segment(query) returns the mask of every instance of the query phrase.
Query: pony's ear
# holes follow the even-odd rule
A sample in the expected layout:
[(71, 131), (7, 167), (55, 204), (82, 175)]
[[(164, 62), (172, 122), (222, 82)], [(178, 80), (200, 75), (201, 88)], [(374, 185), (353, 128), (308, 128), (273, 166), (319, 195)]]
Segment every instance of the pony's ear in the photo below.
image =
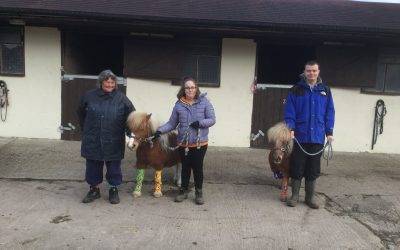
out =
[(152, 113), (150, 113), (146, 115), (146, 119), (148, 122), (151, 117)]

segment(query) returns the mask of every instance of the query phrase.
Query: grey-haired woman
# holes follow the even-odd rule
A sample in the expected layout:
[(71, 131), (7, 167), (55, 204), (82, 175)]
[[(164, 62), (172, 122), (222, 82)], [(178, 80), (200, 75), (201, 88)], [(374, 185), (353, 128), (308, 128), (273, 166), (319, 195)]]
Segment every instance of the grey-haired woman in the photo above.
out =
[(86, 158), (86, 167), (85, 180), (90, 186), (90, 190), (84, 198), (82, 203), (88, 203), (100, 198), (99, 184), (103, 182), (103, 167), (105, 163), (107, 169), (106, 178), (110, 186), (109, 193), (109, 200), (111, 204), (119, 204), (118, 187), (122, 182), (121, 161), (124, 157), (126, 124), (126, 118), (135, 109), (130, 100), (121, 92), (117, 88), (117, 79), (111, 70), (105, 70), (100, 73), (98, 78), (99, 88), (94, 89), (87, 92), (82, 96), (80, 104), (77, 111), (82, 132), (82, 138), (81, 153), (82, 157)]

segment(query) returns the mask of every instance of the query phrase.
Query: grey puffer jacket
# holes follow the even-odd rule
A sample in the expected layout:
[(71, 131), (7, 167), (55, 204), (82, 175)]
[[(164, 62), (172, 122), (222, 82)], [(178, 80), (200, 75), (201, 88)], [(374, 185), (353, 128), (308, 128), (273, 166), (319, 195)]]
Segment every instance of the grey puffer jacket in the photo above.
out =
[[(216, 121), (214, 109), (210, 101), (206, 98), (206, 94), (201, 94), (197, 100), (191, 105), (185, 103), (180, 100), (176, 102), (169, 120), (167, 123), (157, 129), (162, 133), (166, 133), (172, 131), (178, 127), (178, 143), (185, 144), (187, 139), (188, 144), (196, 144), (198, 136), (200, 143), (207, 142), (208, 140), (209, 127), (213, 126)], [(197, 130), (189, 126), (192, 122), (199, 121), (200, 128), (199, 129), (199, 135)], [(188, 131), (188, 136), (185, 135)]]

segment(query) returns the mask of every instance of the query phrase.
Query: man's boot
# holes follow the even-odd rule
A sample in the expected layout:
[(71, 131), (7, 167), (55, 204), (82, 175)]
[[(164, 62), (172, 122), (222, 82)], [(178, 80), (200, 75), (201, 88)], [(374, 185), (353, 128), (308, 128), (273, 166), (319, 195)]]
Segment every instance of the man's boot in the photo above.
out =
[(287, 205), (291, 207), (295, 207), (297, 204), (299, 200), (299, 192), (301, 184), (301, 180), (292, 179), (292, 184), (291, 186), (292, 194), (291, 198), (287, 201)]
[(204, 204), (203, 193), (202, 194), (202, 189), (196, 189), (195, 194), (195, 203), (198, 205), (202, 205)]
[(89, 191), (82, 201), (84, 203), (88, 203), (92, 202), (96, 199), (100, 198), (100, 191), (98, 187), (90, 187), (90, 190)]
[(319, 206), (316, 202), (314, 198), (315, 198), (315, 185), (316, 181), (307, 181), (306, 179), (305, 184), (305, 202), (310, 208), (314, 209), (318, 209), (319, 207)]
[(109, 202), (112, 204), (116, 204), (120, 203), (119, 194), (118, 196), (118, 191), (117, 187), (111, 187), (109, 190)]
[(187, 189), (181, 188), (179, 191), (178, 195), (175, 198), (175, 202), (181, 202), (189, 197), (188, 196), (189, 191)]

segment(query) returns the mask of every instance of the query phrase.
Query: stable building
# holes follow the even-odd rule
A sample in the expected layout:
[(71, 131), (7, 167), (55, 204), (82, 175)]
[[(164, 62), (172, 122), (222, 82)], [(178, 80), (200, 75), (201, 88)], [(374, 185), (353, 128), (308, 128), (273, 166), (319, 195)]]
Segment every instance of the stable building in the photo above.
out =
[[(9, 104), (5, 121), (0, 122), (0, 136), (73, 140), (80, 140), (80, 130), (75, 112), (80, 96), (87, 90), (95, 87), (97, 76), (103, 69), (110, 69), (119, 76), (118, 84), (134, 104), (137, 110), (152, 112), (167, 121), (175, 101), (180, 79), (188, 75), (198, 79), (202, 91), (207, 93), (216, 110), (217, 122), (210, 132), (210, 145), (240, 147), (266, 147), (266, 138), (261, 136), (253, 141), (251, 135), (266, 131), (270, 126), (283, 119), (283, 107), (288, 89), (297, 81), (306, 61), (317, 60), (320, 64), (322, 78), (331, 88), (335, 102), (336, 116), (334, 149), (338, 151), (358, 152), (363, 151), (390, 153), (400, 153), (396, 142), (400, 140), (399, 123), (400, 97), (400, 4), (337, 0), (317, 1), (273, 0), (253, 1), (212, 1), (208, 0), (188, 1), (168, 0), (132, 1), (52, 1), (2, 0), (0, 4), (0, 80), (6, 81), (9, 92)], [(388, 112), (384, 117), (384, 129), (371, 150), (376, 102), (382, 99)]]

